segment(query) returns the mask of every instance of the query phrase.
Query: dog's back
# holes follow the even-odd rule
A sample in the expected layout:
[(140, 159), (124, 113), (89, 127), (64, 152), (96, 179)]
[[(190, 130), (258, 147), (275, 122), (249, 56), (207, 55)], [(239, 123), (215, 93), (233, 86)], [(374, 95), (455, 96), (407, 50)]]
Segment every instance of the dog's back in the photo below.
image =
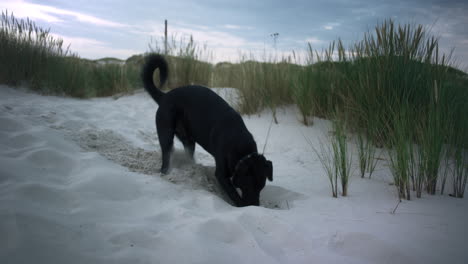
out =
[[(243, 137), (246, 144), (255, 144), (252, 136), (248, 131), (240, 115), (223, 99), (217, 94), (210, 89), (202, 86), (193, 85), (176, 88), (166, 93), (160, 101), (160, 108), (172, 108), (176, 113), (178, 120), (183, 120), (184, 125), (186, 125), (194, 140), (207, 151), (213, 155), (215, 151), (215, 146), (217, 141), (216, 136), (222, 136), (227, 139), (235, 136)], [(213, 132), (223, 130), (222, 134)], [(236, 133), (231, 132), (236, 131)]]

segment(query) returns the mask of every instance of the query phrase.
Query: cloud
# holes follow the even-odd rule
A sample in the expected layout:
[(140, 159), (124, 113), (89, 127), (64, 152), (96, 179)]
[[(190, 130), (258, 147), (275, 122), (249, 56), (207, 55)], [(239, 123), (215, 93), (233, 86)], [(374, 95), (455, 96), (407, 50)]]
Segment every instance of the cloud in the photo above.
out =
[(81, 57), (92, 59), (96, 59), (104, 57), (115, 57), (121, 59), (126, 59), (131, 56), (135, 54), (142, 53), (136, 50), (113, 48), (112, 46), (105, 42), (100, 41), (95, 39), (79, 37), (74, 37), (57, 34), (51, 34), (54, 38), (63, 40), (63, 45), (66, 47), (70, 46), (70, 50), (75, 53), (79, 54), (80, 58)]
[(58, 8), (46, 5), (37, 4), (29, 3), (25, 1), (19, 0), (8, 0), (0, 2), (0, 9), (5, 10), (5, 9), (13, 13), (16, 17), (23, 18), (27, 17), (33, 20), (41, 20), (45, 21), (49, 23), (61, 23), (65, 21), (59, 17), (62, 16), (66, 16), (71, 17), (80, 22), (86, 23), (98, 26), (117, 28), (127, 27), (126, 25), (119, 23), (103, 19), (90, 15), (82, 13)]
[(226, 24), (222, 26), (224, 27), (222, 28), (237, 30), (252, 30), (255, 28), (248, 26), (233, 25), (231, 24)]
[(213, 51), (216, 61), (227, 60), (232, 60), (238, 58), (240, 54), (247, 52), (245, 51), (255, 52), (264, 49), (264, 43), (257, 42), (253, 41), (249, 41), (246, 39), (230, 33), (215, 30), (211, 29), (207, 30), (199, 30), (195, 28), (179, 27), (173, 28), (173, 32), (176, 32), (182, 36), (180, 37), (186, 37), (193, 36), (194, 40), (199, 43), (206, 44), (209, 50)]
[[(255, 53), (263, 51), (265, 46), (263, 42), (251, 41), (232, 33), (226, 31), (222, 31), (222, 29), (183, 23), (184, 22), (173, 22), (169, 27), (169, 38), (174, 40), (178, 46), (182, 45), (192, 37), (199, 47), (204, 46), (212, 53), (209, 60), (216, 62), (228, 60), (234, 60), (239, 59), (240, 54)], [(164, 28), (154, 21), (147, 21), (131, 31), (142, 36), (151, 36), (156, 37), (156, 43), (159, 44), (163, 36)], [(243, 26), (229, 25), (232, 29), (237, 28), (241, 28)], [(222, 28), (227, 28), (225, 24)]]
[(28, 17), (33, 20), (37, 19), (45, 21), (51, 23), (55, 23), (63, 21), (59, 18), (46, 13), (42, 10), (36, 8), (31, 4), (21, 1), (7, 0), (0, 2), (0, 8), (2, 12), (6, 10), (10, 13), (14, 13), (15, 17), (24, 18)]
[(314, 37), (309, 38), (305, 39), (305, 42), (313, 44), (322, 44), (326, 42), (324, 41)]
[(231, 29), (240, 29), (243, 27), (236, 25), (227, 24), (223, 26), (224, 28)]
[(230, 47), (240, 47), (246, 45), (247, 41), (244, 39), (235, 35), (225, 32), (213, 30), (198, 30), (194, 28), (176, 27), (178, 28), (173, 28), (173, 31), (183, 35), (181, 36), (193, 36), (195, 40), (200, 41), (198, 42), (208, 43), (213, 46)]
[(323, 28), (323, 29), (328, 30), (332, 30), (336, 27), (340, 26), (342, 24), (335, 22), (333, 23), (329, 23), (324, 25)]

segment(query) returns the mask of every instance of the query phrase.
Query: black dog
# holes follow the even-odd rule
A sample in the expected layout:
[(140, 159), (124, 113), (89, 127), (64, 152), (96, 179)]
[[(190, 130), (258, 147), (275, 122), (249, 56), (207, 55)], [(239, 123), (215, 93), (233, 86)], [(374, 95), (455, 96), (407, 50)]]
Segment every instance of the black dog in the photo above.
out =
[[(208, 88), (195, 85), (180, 87), (164, 93), (155, 86), (153, 76), (155, 70), (159, 68), (160, 76), (160, 88), (164, 85), (168, 75), (168, 66), (166, 60), (161, 55), (151, 54), (146, 57), (145, 64), (142, 71), (142, 77), (145, 89), (159, 105), (156, 115), (156, 121), (157, 131), (162, 152), (162, 162), (161, 173), (168, 173), (170, 157), (173, 146), (174, 134), (182, 142), (187, 153), (193, 158), (196, 142), (215, 158), (216, 166), (216, 176), (220, 184), (236, 206), (259, 205), (259, 195), (265, 184), (267, 179), (272, 181), (272, 162), (257, 152), (257, 146), (251, 134), (247, 129), (240, 115), (219, 96)], [(234, 188), (239, 188), (242, 193), (241, 197)]]

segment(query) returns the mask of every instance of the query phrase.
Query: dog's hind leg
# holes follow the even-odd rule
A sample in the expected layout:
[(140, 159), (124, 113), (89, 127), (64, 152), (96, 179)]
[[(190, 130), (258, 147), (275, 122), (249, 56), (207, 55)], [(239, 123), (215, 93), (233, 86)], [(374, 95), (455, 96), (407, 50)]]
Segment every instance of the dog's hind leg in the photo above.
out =
[(160, 170), (162, 174), (166, 174), (168, 172), (170, 164), (170, 158), (173, 148), (173, 136), (174, 134), (171, 135), (170, 131), (165, 130), (160, 132), (159, 131), (161, 130), (158, 130), (158, 135), (162, 152), (162, 161), (161, 170)]
[(177, 137), (182, 143), (184, 147), (186, 153), (193, 161), (195, 148), (195, 143), (188, 127), (184, 125), (184, 122), (179, 121), (176, 125), (176, 129), (175, 133)]
[(166, 174), (168, 172), (170, 165), (170, 158), (173, 148), (173, 140), (175, 132), (175, 122), (174, 118), (161, 114), (158, 112), (156, 116), (156, 123), (158, 135), (159, 140), (162, 153), (162, 161), (161, 170), (160, 170), (162, 174)]
[(186, 153), (192, 160), (194, 159), (195, 143), (194, 141), (182, 141)]

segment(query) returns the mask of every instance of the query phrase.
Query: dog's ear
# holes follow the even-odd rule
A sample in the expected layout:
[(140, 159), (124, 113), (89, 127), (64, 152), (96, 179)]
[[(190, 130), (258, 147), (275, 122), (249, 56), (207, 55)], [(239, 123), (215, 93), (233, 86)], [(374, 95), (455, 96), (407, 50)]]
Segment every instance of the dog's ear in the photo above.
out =
[(269, 181), (273, 181), (273, 169), (272, 162), (268, 160), (266, 162), (266, 174), (267, 178)]

